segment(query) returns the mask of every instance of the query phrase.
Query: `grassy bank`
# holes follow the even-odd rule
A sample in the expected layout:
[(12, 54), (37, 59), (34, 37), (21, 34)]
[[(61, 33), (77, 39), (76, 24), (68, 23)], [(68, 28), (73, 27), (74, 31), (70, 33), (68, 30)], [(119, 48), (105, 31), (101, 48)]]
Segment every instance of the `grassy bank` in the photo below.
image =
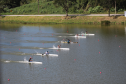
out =
[(32, 24), (36, 24), (51, 23), (58, 24), (62, 23), (60, 24), (66, 24), (64, 23), (69, 24), (101, 24), (101, 21), (107, 20), (110, 21), (111, 24), (126, 24), (126, 17), (122, 16), (116, 17), (100, 16), (67, 16), (69, 17), (61, 16), (8, 16), (4, 17), (0, 17), (0, 22), (16, 23)]

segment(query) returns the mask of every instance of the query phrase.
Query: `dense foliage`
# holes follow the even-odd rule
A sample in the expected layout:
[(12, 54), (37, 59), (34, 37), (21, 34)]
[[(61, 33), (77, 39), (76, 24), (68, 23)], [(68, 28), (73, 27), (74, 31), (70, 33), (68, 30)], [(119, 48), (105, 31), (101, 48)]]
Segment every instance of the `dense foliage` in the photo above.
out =
[[(39, 8), (39, 13), (42, 14), (54, 14), (58, 13), (62, 14), (66, 13), (66, 16), (68, 12), (71, 13), (101, 13), (107, 11), (110, 15), (110, 12), (114, 12), (115, 10), (115, 1), (116, 3), (116, 10), (117, 12), (121, 12), (121, 11), (123, 12), (126, 8), (126, 4), (125, 6), (126, 0), (4, 0), (0, 0), (0, 12), (2, 12), (10, 14), (38, 14), (38, 10)], [(39, 1), (39, 3), (37, 2)]]
[(73, 6), (75, 4), (76, 0), (54, 0), (54, 5), (58, 7), (59, 6), (63, 7), (63, 8), (66, 12), (66, 16), (68, 16), (68, 12), (69, 8)]

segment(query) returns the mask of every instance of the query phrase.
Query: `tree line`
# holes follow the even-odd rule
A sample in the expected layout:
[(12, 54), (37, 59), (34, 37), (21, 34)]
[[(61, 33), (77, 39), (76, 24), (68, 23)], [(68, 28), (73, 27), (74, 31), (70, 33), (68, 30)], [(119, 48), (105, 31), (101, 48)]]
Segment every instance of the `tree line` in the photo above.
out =
[(81, 9), (85, 11), (91, 7), (100, 6), (101, 6), (105, 9), (103, 10), (108, 10), (109, 12), (108, 11), (110, 17), (110, 9), (113, 7), (116, 9), (114, 10), (119, 9), (126, 9), (126, 4), (125, 6), (126, 0), (54, 0), (54, 4), (56, 7), (61, 6), (63, 7), (66, 12), (66, 16), (68, 16), (68, 10), (69, 8), (74, 6), (76, 10), (77, 9)]
[(53, 4), (57, 7), (61, 6), (66, 12), (66, 16), (68, 16), (68, 12), (71, 7), (73, 11), (80, 10), (84, 11), (91, 10), (93, 9), (91, 8), (98, 6), (97, 9), (97, 11), (100, 11), (100, 7), (104, 7), (101, 9), (108, 11), (109, 11), (108, 13), (110, 14), (110, 10), (111, 8), (115, 8), (115, 11), (120, 9), (124, 9), (125, 11), (126, 7), (126, 4), (125, 6), (126, 0), (0, 0), (0, 11), (4, 11), (3, 8), (8, 7), (8, 8), (12, 8), (20, 6), (26, 4), (28, 4), (34, 1), (38, 1), (38, 5), (39, 5), (39, 1), (48, 1), (46, 2), (51, 1), (53, 1)]

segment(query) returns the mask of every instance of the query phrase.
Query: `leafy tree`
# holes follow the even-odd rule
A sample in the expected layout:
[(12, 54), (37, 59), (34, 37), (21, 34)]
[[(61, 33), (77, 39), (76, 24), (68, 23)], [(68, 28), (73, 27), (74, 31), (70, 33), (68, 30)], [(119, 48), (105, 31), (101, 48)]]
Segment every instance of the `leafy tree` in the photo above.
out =
[(113, 7), (114, 7), (114, 0), (100, 0), (100, 5), (107, 9), (108, 11), (108, 16), (110, 16), (110, 8)]
[(31, 0), (20, 0), (20, 5), (27, 4), (33, 1)]
[(86, 6), (88, 2), (88, 0), (75, 0), (77, 1), (77, 5), (78, 7), (76, 8), (80, 9), (84, 9)]
[(57, 7), (59, 6), (63, 7), (63, 8), (66, 12), (66, 16), (68, 16), (68, 12), (69, 8), (73, 6), (75, 4), (76, 0), (54, 0), (54, 3), (53, 4)]
[(116, 1), (117, 9), (126, 9), (126, 4), (125, 6), (126, 0), (113, 0)]

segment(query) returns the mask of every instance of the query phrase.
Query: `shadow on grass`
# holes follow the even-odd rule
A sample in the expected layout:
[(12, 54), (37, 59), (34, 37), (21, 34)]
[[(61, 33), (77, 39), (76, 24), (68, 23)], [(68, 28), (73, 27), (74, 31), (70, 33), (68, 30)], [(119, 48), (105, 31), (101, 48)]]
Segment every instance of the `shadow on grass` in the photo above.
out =
[(116, 19), (121, 16), (125, 16), (123, 15), (112, 15), (109, 17), (113, 17), (113, 19)]

